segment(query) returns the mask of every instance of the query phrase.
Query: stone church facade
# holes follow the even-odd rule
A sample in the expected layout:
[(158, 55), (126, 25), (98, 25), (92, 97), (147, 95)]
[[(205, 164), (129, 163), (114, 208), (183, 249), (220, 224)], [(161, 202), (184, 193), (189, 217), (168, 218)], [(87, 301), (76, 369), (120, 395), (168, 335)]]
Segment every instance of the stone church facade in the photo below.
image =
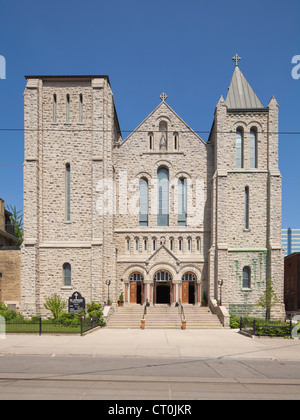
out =
[[(27, 83), (24, 94), (25, 120), (24, 205), (24, 241), (21, 251), (22, 312), (28, 315), (48, 313), (43, 306), (44, 300), (55, 292), (66, 301), (77, 290), (88, 301), (116, 302), (122, 291), (127, 304), (175, 304), (180, 301), (184, 304), (201, 305), (205, 293), (210, 307), (218, 298), (228, 311), (238, 314), (253, 314), (260, 310), (255, 304), (265, 289), (267, 277), (272, 279), (277, 296), (283, 301), (283, 252), (281, 244), (281, 175), (278, 168), (278, 104), (273, 96), (267, 107), (263, 106), (242, 73), (237, 62), (226, 100), (221, 97), (215, 109), (214, 120), (208, 141), (204, 142), (176, 113), (168, 104), (166, 95), (162, 93), (159, 105), (126, 139), (122, 138), (108, 76), (26, 76)], [(274, 317), (284, 317), (284, 307), (282, 303), (271, 310)]]

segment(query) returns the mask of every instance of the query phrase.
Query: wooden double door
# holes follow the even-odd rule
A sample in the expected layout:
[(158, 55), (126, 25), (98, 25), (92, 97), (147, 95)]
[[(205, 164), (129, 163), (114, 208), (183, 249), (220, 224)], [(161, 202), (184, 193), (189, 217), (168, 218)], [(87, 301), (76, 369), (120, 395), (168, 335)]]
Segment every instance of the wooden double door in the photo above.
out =
[(144, 301), (144, 285), (142, 281), (131, 281), (130, 284), (130, 303), (133, 304), (142, 304)]
[(196, 286), (197, 288), (195, 281), (183, 281), (182, 284), (182, 303), (185, 304), (195, 304), (196, 302)]

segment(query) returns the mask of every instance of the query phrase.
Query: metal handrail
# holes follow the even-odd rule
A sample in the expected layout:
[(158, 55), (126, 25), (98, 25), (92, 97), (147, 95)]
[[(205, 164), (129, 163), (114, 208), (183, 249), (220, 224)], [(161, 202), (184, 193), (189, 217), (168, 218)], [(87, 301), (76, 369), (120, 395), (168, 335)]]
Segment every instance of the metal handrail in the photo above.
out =
[(185, 316), (184, 309), (182, 305), (181, 299), (179, 300), (179, 304), (178, 306), (181, 319), (181, 321), (185, 320)]
[(148, 300), (149, 299), (147, 299), (144, 305), (144, 309), (142, 319), (145, 319), (145, 316), (147, 312)]

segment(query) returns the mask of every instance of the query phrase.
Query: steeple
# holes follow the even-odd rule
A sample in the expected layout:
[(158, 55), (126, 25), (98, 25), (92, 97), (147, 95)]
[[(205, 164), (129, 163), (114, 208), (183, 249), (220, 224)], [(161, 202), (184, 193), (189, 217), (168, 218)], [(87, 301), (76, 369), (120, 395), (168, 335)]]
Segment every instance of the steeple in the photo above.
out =
[(227, 95), (225, 102), (229, 109), (257, 109), (264, 108), (254, 91), (240, 69), (238, 63), (241, 58), (237, 54), (232, 58), (235, 62), (235, 68), (229, 89)]

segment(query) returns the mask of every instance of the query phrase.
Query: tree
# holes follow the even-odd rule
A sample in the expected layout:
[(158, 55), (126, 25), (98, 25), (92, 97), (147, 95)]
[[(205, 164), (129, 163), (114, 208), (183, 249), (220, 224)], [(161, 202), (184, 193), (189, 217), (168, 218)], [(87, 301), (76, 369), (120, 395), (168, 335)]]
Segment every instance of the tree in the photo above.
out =
[(22, 210), (17, 211), (16, 206), (7, 205), (7, 210), (12, 214), (10, 217), (10, 221), (16, 237), (19, 241), (20, 246), (23, 241), (23, 233), (24, 235), (23, 228), (23, 217)]
[(257, 303), (257, 306), (260, 306), (266, 309), (266, 320), (270, 320), (271, 308), (271, 307), (280, 302), (275, 292), (273, 287), (273, 283), (271, 279), (268, 279), (266, 283), (266, 288), (265, 292), (261, 295)]
[(62, 312), (66, 305), (66, 301), (65, 303), (57, 294), (53, 294), (51, 297), (47, 298), (44, 304), (44, 307), (52, 312), (54, 319), (57, 319), (61, 312)]

